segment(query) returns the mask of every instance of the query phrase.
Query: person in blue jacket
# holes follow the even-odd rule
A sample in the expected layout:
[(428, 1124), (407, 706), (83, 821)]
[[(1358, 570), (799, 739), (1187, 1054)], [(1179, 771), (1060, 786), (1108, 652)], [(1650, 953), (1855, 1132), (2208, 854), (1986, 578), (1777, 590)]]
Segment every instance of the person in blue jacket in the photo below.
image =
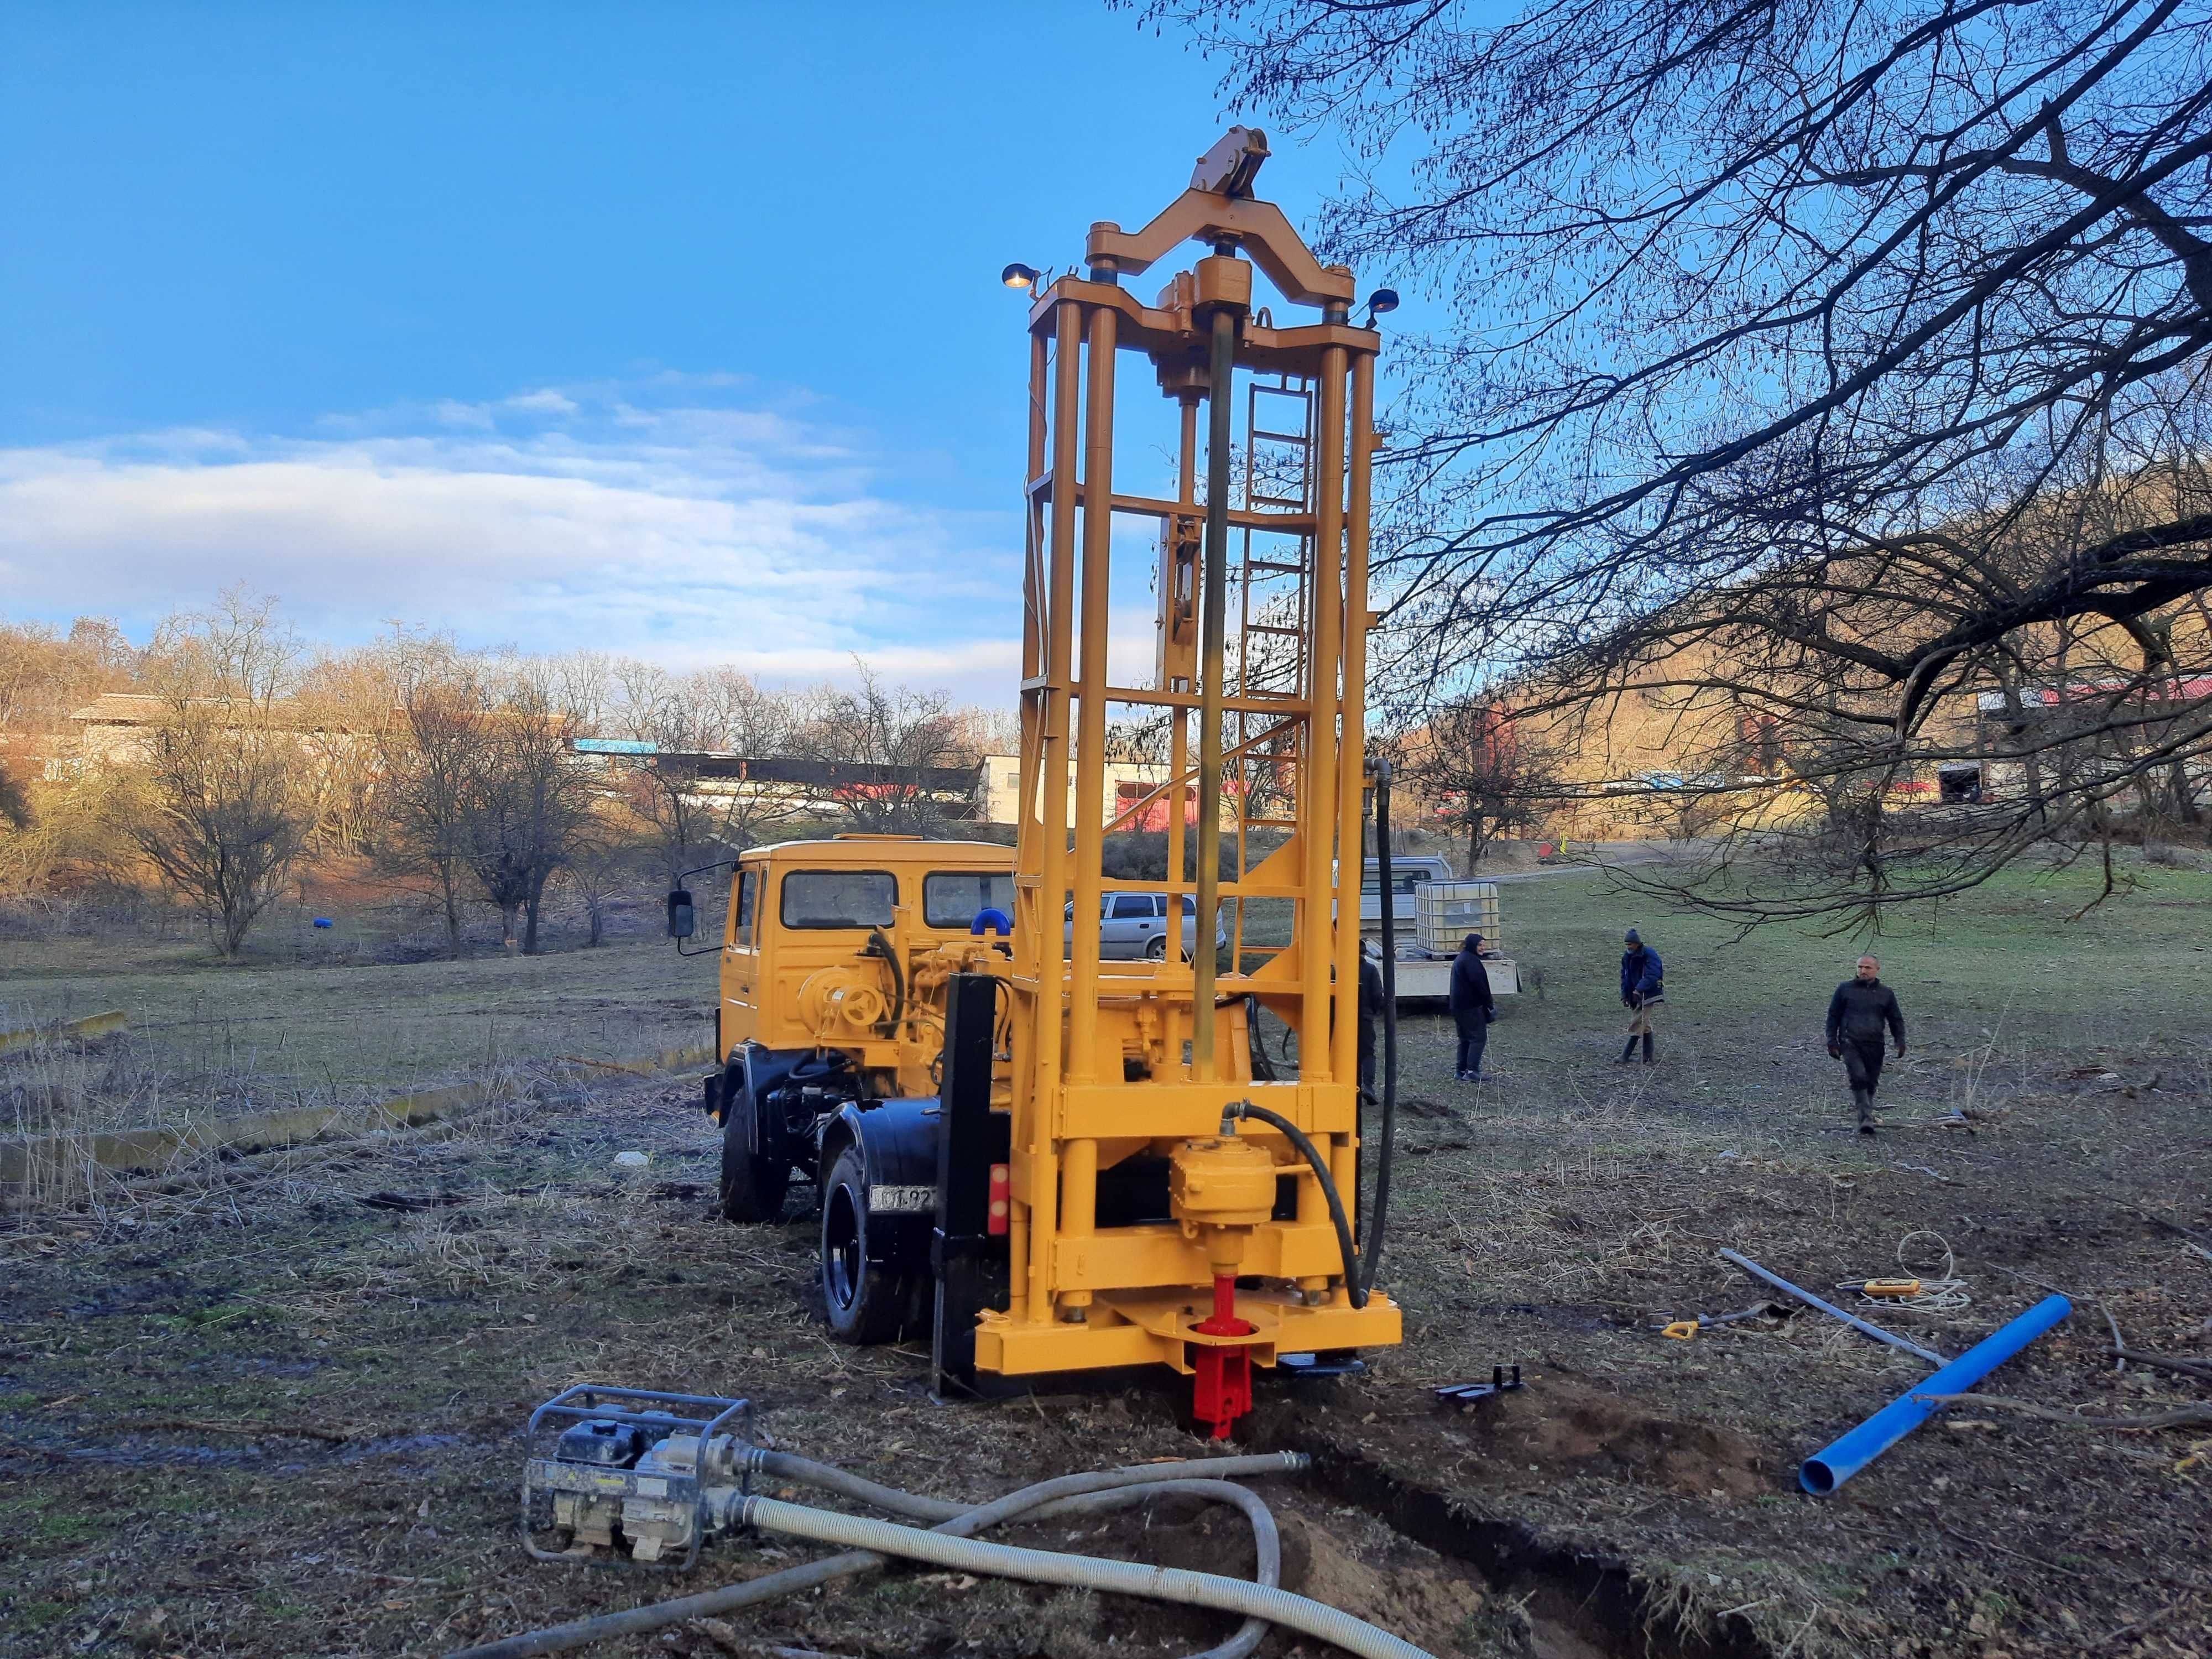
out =
[(1449, 1005), (1458, 1035), (1457, 1079), (1462, 1081), (1480, 1081), (1488, 1026), (1495, 1013), (1494, 999), (1486, 969), (1480, 958), (1481, 934), (1471, 933), (1466, 936), (1462, 950), (1454, 959), (1449, 979)]
[(1625, 935), (1626, 950), (1620, 963), (1620, 991), (1623, 1005), (1632, 1012), (1626, 1043), (1620, 1058), (1620, 1064), (1632, 1060), (1640, 1037), (1644, 1063), (1652, 1063), (1655, 1058), (1655, 1016), (1656, 1008), (1664, 1003), (1663, 970), (1660, 955), (1643, 942), (1637, 929), (1631, 927)]

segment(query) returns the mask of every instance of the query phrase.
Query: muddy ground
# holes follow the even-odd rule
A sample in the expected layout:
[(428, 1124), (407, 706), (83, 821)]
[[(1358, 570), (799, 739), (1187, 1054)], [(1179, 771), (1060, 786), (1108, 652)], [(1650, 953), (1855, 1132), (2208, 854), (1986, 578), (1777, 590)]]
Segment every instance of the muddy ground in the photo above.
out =
[[(1894, 1269), (1908, 1233), (1941, 1233), (1969, 1302), (1950, 1316), (1908, 1321), (1919, 1340), (1953, 1353), (2057, 1286), (2078, 1311), (1984, 1389), (2069, 1413), (2141, 1417), (2212, 1398), (2190, 1376), (2113, 1364), (2108, 1315), (2132, 1350), (2212, 1354), (2212, 1131), (2197, 890), (2064, 933), (2039, 889), (1997, 892), (1952, 932), (1884, 945), (1916, 1034), (1878, 1137), (1848, 1133), (1838, 1077), (1806, 1032), (1849, 949), (1814, 940), (1739, 946), (1686, 922), (1645, 933), (1668, 949), (1670, 1007), (1657, 1065), (1618, 1066), (1611, 972), (1619, 902), (1550, 883), (1513, 896), (1521, 954), (1546, 980), (1492, 1028), (1492, 1082), (1456, 1086), (1441, 1024), (1409, 1020), (1400, 1168), (1384, 1278), (1407, 1309), (1407, 1340), (1358, 1378), (1296, 1389), (1268, 1376), (1242, 1443), (1311, 1452), (1313, 1473), (1266, 1485), (1286, 1528), (1286, 1579), (1443, 1655), (2173, 1655), (2212, 1650), (2212, 1429), (2092, 1429), (1978, 1406), (1923, 1429), (1827, 1501), (1795, 1491), (1797, 1461), (1925, 1375), (1925, 1367), (1805, 1311), (1665, 1340), (1656, 1323), (1768, 1299), (1715, 1253), (1731, 1245), (1811, 1286)], [(684, 1079), (580, 1084), (549, 1071), (526, 1096), (446, 1129), (264, 1155), (108, 1193), (94, 1209), (11, 1218), (0, 1277), (0, 1653), (422, 1654), (788, 1565), (809, 1552), (727, 1546), (680, 1578), (525, 1561), (512, 1534), (520, 1427), (532, 1405), (578, 1379), (750, 1395), (779, 1445), (916, 1490), (980, 1498), (1052, 1473), (1207, 1451), (1183, 1423), (1184, 1385), (1168, 1376), (1098, 1376), (989, 1404), (931, 1405), (920, 1349), (845, 1350), (827, 1342), (815, 1314), (813, 1222), (798, 1195), (781, 1227), (731, 1230), (709, 1212), (714, 1148)], [(1098, 1656), (1188, 1653), (1227, 1633), (1225, 1620), (936, 1574), (902, 1573), (601, 1651)], [(1232, 1515), (1166, 1506), (1085, 1526), (1079, 1548), (1247, 1571), (1250, 1546)], [(1466, 1413), (1435, 1404), (1434, 1386), (1487, 1373), (1518, 1362), (1526, 1389)], [(1066, 1546), (1066, 1530), (1032, 1527), (1012, 1539)]]

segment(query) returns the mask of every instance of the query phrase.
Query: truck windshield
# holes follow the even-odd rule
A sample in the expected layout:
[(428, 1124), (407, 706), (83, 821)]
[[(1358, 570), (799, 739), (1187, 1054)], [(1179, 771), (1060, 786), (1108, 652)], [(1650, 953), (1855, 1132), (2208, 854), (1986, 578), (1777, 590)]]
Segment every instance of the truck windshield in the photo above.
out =
[(939, 872), (926, 875), (923, 884), (925, 924), (929, 927), (968, 928), (983, 908), (996, 908), (1011, 918), (1014, 908), (1014, 883), (1011, 872)]
[[(1394, 861), (1392, 888), (1395, 894), (1411, 894), (1417, 886), (1437, 879), (1433, 872), (1426, 866), (1413, 866)], [(1363, 893), (1379, 894), (1381, 886), (1378, 867), (1370, 864), (1364, 872)]]
[(891, 927), (897, 897), (896, 878), (890, 872), (867, 870), (794, 870), (784, 876), (781, 891), (781, 920), (784, 927), (798, 929), (818, 929)]

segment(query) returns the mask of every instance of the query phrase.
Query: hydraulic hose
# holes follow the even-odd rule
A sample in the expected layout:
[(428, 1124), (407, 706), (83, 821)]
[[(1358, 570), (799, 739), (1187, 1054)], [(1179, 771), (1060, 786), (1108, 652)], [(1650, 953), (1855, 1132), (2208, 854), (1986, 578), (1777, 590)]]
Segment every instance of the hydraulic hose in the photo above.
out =
[(887, 963), (894, 985), (894, 1003), (886, 1036), (896, 1040), (904, 1023), (907, 1003), (907, 994), (904, 973), (895, 946), (880, 928), (871, 928), (867, 953), (879, 956)]
[[(1170, 1485), (1242, 1491), (1227, 1484), (1227, 1478), (1297, 1472), (1310, 1462), (1303, 1453), (1279, 1453), (1179, 1461), (1073, 1474), (1032, 1485), (982, 1505), (963, 1507), (886, 1487), (809, 1460), (775, 1453), (784, 1477), (911, 1512), (924, 1505), (956, 1510), (938, 1529), (957, 1538), (1031, 1511), (1048, 1514), (1060, 1503), (1103, 1492), (1134, 1489), (1138, 1497)], [(630, 1609), (587, 1618), (454, 1651), (446, 1659), (519, 1659), (566, 1651), (618, 1637), (647, 1632), (686, 1620), (723, 1614), (880, 1569), (888, 1564), (884, 1554), (861, 1551), (837, 1555), (735, 1584)], [(1243, 1659), (1215, 1651), (1212, 1659)]]
[(1224, 1109), (1224, 1121), (1241, 1118), (1256, 1120), (1282, 1133), (1309, 1163), (1322, 1191), (1338, 1239), (1346, 1287), (1354, 1308), (1364, 1308), (1368, 1299), (1368, 1287), (1358, 1272), (1359, 1263), (1346, 1212), (1324, 1155), (1305, 1133), (1288, 1119), (1270, 1109), (1243, 1100)]
[(1396, 944), (1390, 811), (1391, 767), (1387, 758), (1376, 761), (1375, 807), (1382, 949), (1380, 966), (1382, 988), (1381, 1014), (1383, 1042), (1381, 1143), (1371, 1224), (1364, 1229), (1359, 1285), (1354, 1305), (1362, 1305), (1374, 1282), (1382, 1255), (1395, 1158), (1395, 1135), (1398, 1065), (1398, 1038), (1395, 994)]
[(1212, 1574), (992, 1543), (755, 1497), (743, 1500), (743, 1519), (764, 1530), (919, 1560), (951, 1570), (1126, 1595), (1240, 1613), (1322, 1639), (1364, 1659), (1431, 1659), (1424, 1650), (1334, 1607), (1279, 1589)]

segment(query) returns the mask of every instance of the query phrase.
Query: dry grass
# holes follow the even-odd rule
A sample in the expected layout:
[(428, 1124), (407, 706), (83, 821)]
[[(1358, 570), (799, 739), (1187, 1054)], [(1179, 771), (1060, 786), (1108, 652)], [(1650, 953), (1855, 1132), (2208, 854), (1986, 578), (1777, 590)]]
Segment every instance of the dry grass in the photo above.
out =
[[(1572, 878), (1508, 889), (1523, 956), (1547, 969), (1547, 996), (1519, 1000), (1492, 1032), (1493, 1083), (1459, 1089), (1441, 1027), (1410, 1024), (1401, 1164), (1383, 1279), (1407, 1310), (1408, 1340), (1360, 1378), (1310, 1395), (1261, 1382), (1271, 1420), (1363, 1453), (1465, 1514), (1528, 1524), (1542, 1540), (1632, 1563), (1655, 1632), (1749, 1626), (1771, 1655), (2073, 1655), (2154, 1616), (2103, 1653), (2206, 1650), (2204, 1472), (2185, 1468), (2187, 1434), (2103, 1434), (2016, 1419), (1989, 1431), (1927, 1427), (1822, 1505), (1789, 1491), (1796, 1459), (1924, 1375), (1924, 1368), (1811, 1315), (1661, 1340), (1654, 1320), (1740, 1310), (1765, 1294), (1716, 1259), (1725, 1243), (1811, 1285), (1891, 1267), (1903, 1235), (1931, 1226), (1949, 1238), (1974, 1303), (1929, 1339), (1949, 1348), (2042, 1294), (2014, 1273), (2066, 1286), (2085, 1311), (2006, 1371), (2001, 1391), (2099, 1415), (2147, 1415), (2191, 1395), (2190, 1380), (2112, 1370), (2096, 1296), (2142, 1348), (2202, 1353), (2212, 1267), (2137, 1208), (2205, 1230), (2207, 1042), (2196, 1018), (2203, 893), (2064, 933), (2033, 885), (1949, 912), (1947, 933), (1894, 945), (1915, 1048), (1886, 1087), (1896, 1122), (1934, 1125), (1861, 1142), (1816, 1036), (1834, 943), (1726, 940), (1644, 916), (1677, 987), (1659, 1067), (1618, 1066), (1612, 963), (1620, 918)], [(684, 1081), (569, 1077), (518, 1063), (500, 1100), (456, 1124), (222, 1161), (112, 1188), (0, 1240), (14, 1298), (0, 1368), (16, 1454), (68, 1476), (0, 1495), (0, 1547), (22, 1563), (0, 1654), (62, 1651), (99, 1628), (127, 1640), (167, 1608), (155, 1651), (216, 1654), (421, 1652), (615, 1603), (661, 1587), (565, 1569), (520, 1570), (509, 1540), (514, 1431), (532, 1403), (584, 1379), (754, 1394), (780, 1442), (914, 1488), (978, 1497), (1042, 1473), (1189, 1450), (1168, 1383), (945, 1410), (922, 1401), (919, 1351), (836, 1348), (812, 1308), (812, 1223), (731, 1230), (709, 1212), (714, 1149)], [(854, 1655), (1080, 1650), (1089, 1612), (997, 1589), (956, 1595), (901, 1577), (740, 1624), (744, 1638)], [(1512, 1587), (1438, 1652), (1607, 1651), (1557, 1640), (1544, 1600)], [(1521, 1362), (1532, 1386), (1495, 1411), (1440, 1414), (1427, 1389)], [(1165, 1656), (1170, 1637), (1121, 1624), (1113, 1652)], [(670, 992), (643, 979), (608, 1000), (648, 1007)], [(716, 1652), (706, 1634), (630, 1651)], [(1324, 1528), (1366, 1526), (1312, 1494)], [(346, 1437), (334, 1444), (280, 1438), (317, 1424)], [(636, 1177), (611, 1162), (633, 1146), (653, 1158)], [(228, 1052), (210, 1027), (208, 1072)]]

